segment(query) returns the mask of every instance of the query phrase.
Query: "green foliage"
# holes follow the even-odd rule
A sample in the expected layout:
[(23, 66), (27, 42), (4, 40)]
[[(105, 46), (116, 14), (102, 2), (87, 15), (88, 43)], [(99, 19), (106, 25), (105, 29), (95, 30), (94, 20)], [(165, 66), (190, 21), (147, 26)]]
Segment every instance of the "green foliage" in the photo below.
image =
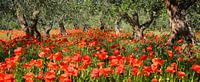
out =
[[(58, 18), (64, 15), (63, 21), (67, 27), (73, 27), (76, 23), (79, 27), (83, 27), (84, 24), (88, 24), (92, 27), (99, 27), (100, 25), (100, 20), (104, 21), (107, 27), (114, 27), (115, 20), (116, 20), (119, 16), (120, 18), (122, 13), (126, 12), (131, 15), (134, 11), (138, 13), (140, 18), (140, 22), (142, 23), (147, 20), (147, 19), (151, 13), (155, 14), (156, 18), (155, 22), (151, 25), (151, 29), (152, 28), (168, 27), (168, 18), (163, 0), (25, 0), (27, 1), (21, 0), (0, 0), (0, 10), (1, 8), (0, 15), (1, 13), (0, 19), (5, 21), (8, 22), (12, 21), (17, 23), (16, 20), (17, 20), (16, 15), (16, 8), (20, 9), (20, 12), (24, 14), (28, 21), (29, 20), (33, 17), (32, 16), (33, 11), (38, 10), (40, 11), (39, 18), (39, 27), (43, 27), (48, 24), (53, 22), (54, 26), (57, 27)], [(187, 10), (188, 16), (187, 14), (188, 19), (191, 23), (193, 27), (198, 29), (199, 28), (200, 12), (199, 14), (200, 1), (197, 1), (196, 3)], [(121, 26), (124, 27), (126, 26)]]

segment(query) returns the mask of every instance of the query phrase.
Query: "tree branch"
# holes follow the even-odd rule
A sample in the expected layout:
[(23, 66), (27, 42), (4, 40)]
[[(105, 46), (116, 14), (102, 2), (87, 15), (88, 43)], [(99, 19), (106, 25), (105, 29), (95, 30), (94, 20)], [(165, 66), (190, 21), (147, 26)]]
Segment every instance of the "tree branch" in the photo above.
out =
[(141, 25), (140, 26), (142, 30), (143, 28), (143, 30), (149, 27), (155, 18), (155, 16), (153, 16), (153, 11), (150, 15), (150, 19), (145, 22)]
[(20, 25), (23, 29), (27, 27), (28, 25), (27, 21), (25, 19), (24, 15), (20, 15), (20, 13), (19, 9), (16, 10), (17, 18), (18, 20)]

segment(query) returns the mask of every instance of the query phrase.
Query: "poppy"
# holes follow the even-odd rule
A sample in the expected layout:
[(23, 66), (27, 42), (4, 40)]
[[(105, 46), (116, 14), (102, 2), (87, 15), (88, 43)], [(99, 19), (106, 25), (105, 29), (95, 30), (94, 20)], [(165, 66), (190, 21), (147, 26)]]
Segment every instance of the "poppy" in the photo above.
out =
[(43, 77), (43, 71), (39, 71), (38, 75), (35, 76), (37, 80), (38, 79), (42, 79)]
[(19, 55), (22, 54), (22, 47), (19, 47), (15, 49), (14, 52), (15, 55)]
[(93, 77), (99, 77), (100, 76), (100, 72), (99, 69), (95, 68), (93, 68), (90, 73), (90, 76)]
[(67, 74), (61, 74), (58, 78), (59, 82), (71, 82), (71, 80), (69, 79)]
[(144, 54), (145, 55), (142, 55), (140, 56), (140, 60), (145, 60), (149, 57), (148, 56)]
[(53, 60), (58, 61), (63, 58), (62, 57), (62, 56), (61, 52), (58, 52), (53, 55)]
[(44, 76), (44, 80), (48, 82), (50, 82), (54, 80), (55, 76), (56, 76), (54, 71), (47, 71)]
[(125, 72), (124, 66), (117, 66), (115, 71), (116, 71), (117, 74), (120, 74)]
[(33, 73), (31, 72), (24, 74), (23, 78), (25, 79), (25, 82), (33, 82)]
[(185, 75), (185, 73), (181, 71), (178, 71), (177, 74), (178, 77), (184, 77)]
[(118, 50), (113, 50), (112, 54), (113, 53), (115, 55), (119, 55), (120, 53), (120, 51)]
[(131, 70), (131, 74), (135, 76), (138, 75), (139, 70), (135, 67), (134, 66)]
[(155, 78), (154, 78), (150, 81), (153, 82), (157, 82), (159, 81)]

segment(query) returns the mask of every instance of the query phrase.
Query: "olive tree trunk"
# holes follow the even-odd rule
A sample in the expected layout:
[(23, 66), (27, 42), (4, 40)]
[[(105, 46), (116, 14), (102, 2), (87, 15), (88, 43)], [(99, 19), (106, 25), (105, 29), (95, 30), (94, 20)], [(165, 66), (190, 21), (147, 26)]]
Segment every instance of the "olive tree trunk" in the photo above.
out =
[(41, 40), (41, 35), (39, 31), (38, 32), (37, 27), (38, 19), (39, 11), (34, 11), (32, 17), (31, 22), (32, 20), (32, 25), (28, 25), (28, 24), (23, 14), (21, 16), (21, 12), (20, 14), (19, 9), (17, 9), (16, 15), (17, 13), (17, 18), (21, 27), (28, 37), (30, 38), (34, 37), (38, 39), (39, 40)]
[(61, 35), (66, 36), (66, 31), (64, 25), (64, 23), (63, 22), (59, 22), (60, 34)]
[(165, 4), (167, 9), (167, 13), (169, 17), (170, 26), (172, 33), (168, 41), (170, 43), (175, 43), (173, 42), (179, 39), (183, 39), (188, 43), (193, 43), (194, 41), (194, 36), (191, 31), (191, 28), (189, 24), (186, 20), (186, 11), (191, 5), (195, 3), (196, 0), (187, 0), (183, 2), (179, 2), (176, 0), (171, 1), (169, 0), (165, 0)]

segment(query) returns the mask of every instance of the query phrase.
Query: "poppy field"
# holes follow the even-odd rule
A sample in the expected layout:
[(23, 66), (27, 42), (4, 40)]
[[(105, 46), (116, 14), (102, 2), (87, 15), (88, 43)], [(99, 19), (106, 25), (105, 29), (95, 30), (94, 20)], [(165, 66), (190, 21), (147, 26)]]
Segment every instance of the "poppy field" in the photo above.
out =
[(84, 32), (80, 29), (72, 30), (67, 30), (67, 36), (63, 36), (56, 34), (56, 30), (49, 38), (43, 38), (40, 42), (33, 38), (30, 40), (23, 34), (15, 33), (19, 35), (17, 35), (12, 37), (12, 40), (0, 40), (0, 82), (200, 82), (200, 47), (199, 47), (190, 43), (186, 48), (182, 47), (185, 46), (183, 40), (179, 40), (173, 45), (169, 45), (166, 43), (168, 39), (169, 35), (167, 34), (163, 34), (160, 36), (154, 34), (150, 32), (146, 32), (144, 35), (145, 38), (138, 40), (134, 39), (130, 39), (131, 33), (122, 33), (117, 35), (113, 32), (106, 32), (100, 31), (96, 29), (91, 29), (90, 28), (88, 32)]

